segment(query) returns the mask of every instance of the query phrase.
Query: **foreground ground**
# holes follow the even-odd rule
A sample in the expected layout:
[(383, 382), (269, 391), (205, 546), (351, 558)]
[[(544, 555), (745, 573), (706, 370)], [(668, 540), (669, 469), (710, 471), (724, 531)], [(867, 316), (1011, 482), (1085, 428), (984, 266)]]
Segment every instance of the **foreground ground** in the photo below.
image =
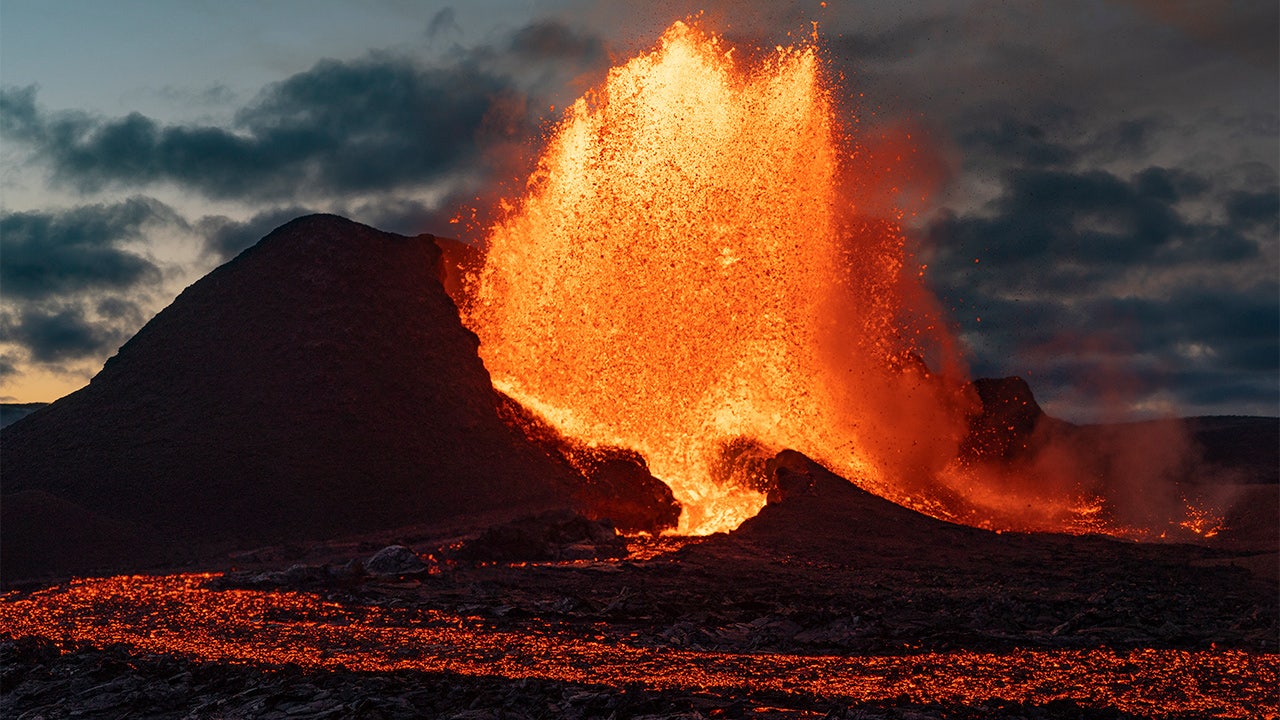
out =
[(454, 538), (413, 530), (345, 542), (266, 548), (232, 557), (235, 567), (64, 581), (14, 589), (1, 596), (0, 716), (9, 717), (314, 718), (741, 717), (979, 718), (1280, 717), (1280, 608), (1275, 541), (1234, 548), (1139, 543), (1092, 536), (997, 534), (934, 520), (884, 501), (798, 458), (776, 498), (735, 532), (703, 538), (619, 538), (609, 525), (558, 512)]
[[(732, 535), (698, 540), (632, 540), (624, 558), (571, 560), (567, 555), (611, 555), (608, 542), (550, 548), (562, 559), (524, 562), (449, 559), (446, 547), (411, 572), (369, 575), (353, 564), (311, 563), (310, 558), (371, 550), (375, 545), (274, 549), (241, 560), (259, 567), (235, 572), (87, 579), (7, 593), (0, 602), (3, 674), (0, 714), (6, 717), (338, 718), (663, 717), (1053, 718), (1202, 717), (1276, 717), (1280, 683), (1275, 587), (1250, 566), (1269, 557), (1182, 546), (1143, 546), (1096, 538), (992, 535), (941, 525), (934, 545), (906, 555), (893, 536), (846, 549), (805, 547), (806, 559), (767, 533), (788, 517), (774, 513)], [(472, 553), (508, 551), (493, 544)]]

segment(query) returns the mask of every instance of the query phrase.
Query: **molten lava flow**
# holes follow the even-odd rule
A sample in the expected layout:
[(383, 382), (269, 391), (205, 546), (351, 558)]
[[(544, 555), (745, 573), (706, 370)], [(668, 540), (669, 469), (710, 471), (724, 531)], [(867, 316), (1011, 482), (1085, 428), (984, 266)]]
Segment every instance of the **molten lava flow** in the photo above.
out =
[[(0, 638), (43, 637), (67, 644), (84, 642), (96, 647), (124, 646), (140, 656), (156, 654), (263, 668), (344, 669), (379, 674), (409, 671), (589, 684), (593, 690), (647, 688), (746, 698), (757, 692), (776, 702), (814, 697), (847, 703), (905, 702), (973, 706), (994, 700), (1040, 706), (1073, 706), (1146, 716), (1167, 713), (1185, 717), (1274, 717), (1280, 656), (1239, 650), (1093, 649), (919, 652), (896, 655), (843, 656), (699, 651), (621, 642), (591, 630), (585, 636), (562, 623), (535, 618), (503, 628), (483, 618), (418, 607), (398, 608), (365, 603), (345, 604), (313, 594), (283, 590), (212, 590), (210, 574), (80, 579), (31, 594), (0, 595)], [(15, 676), (38, 676), (18, 668)]]
[[(481, 339), (481, 355), (499, 388), (542, 415), (567, 435), (589, 443), (638, 449), (684, 507), (679, 531), (698, 534), (734, 528), (761, 508), (765, 494), (725, 465), (725, 450), (746, 438), (762, 458), (784, 447), (799, 448), (867, 488), (915, 507), (926, 505), (911, 482), (927, 482), (953, 456), (960, 431), (954, 389), (926, 372), (917, 347), (922, 337), (937, 334), (915, 272), (907, 266), (897, 223), (857, 215), (860, 186), (845, 168), (854, 152), (835, 117), (815, 47), (781, 48), (750, 68), (740, 64), (721, 40), (681, 21), (668, 28), (657, 49), (610, 71), (605, 86), (575, 103), (552, 137), (522, 199), (490, 233), (488, 254), (467, 319)], [(884, 206), (884, 198), (866, 198), (868, 206)]]

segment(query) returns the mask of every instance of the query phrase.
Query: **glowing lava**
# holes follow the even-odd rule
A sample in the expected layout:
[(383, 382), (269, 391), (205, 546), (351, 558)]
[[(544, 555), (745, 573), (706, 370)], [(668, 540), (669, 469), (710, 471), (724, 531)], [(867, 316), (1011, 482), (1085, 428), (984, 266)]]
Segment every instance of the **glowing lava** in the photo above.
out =
[(590, 630), (587, 635), (533, 617), (526, 626), (497, 627), (489, 620), (427, 608), (396, 608), (364, 603), (347, 605), (312, 594), (291, 591), (213, 590), (206, 587), (210, 574), (82, 579), (31, 594), (0, 594), (0, 637), (41, 637), (102, 647), (123, 644), (139, 654), (175, 655), (200, 661), (272, 668), (339, 669), (379, 674), (410, 671), (590, 684), (594, 688), (647, 688), (747, 697), (759, 692), (777, 703), (815, 697), (847, 703), (899, 702), (971, 705), (995, 700), (1036, 705), (1066, 705), (1081, 715), (1275, 718), (1280, 655), (1239, 650), (1107, 649), (917, 652), (898, 655), (843, 656), (701, 651), (619, 642)]
[(846, 170), (854, 151), (838, 121), (815, 47), (781, 48), (748, 68), (719, 39), (681, 21), (668, 28), (656, 49), (612, 70), (602, 88), (577, 101), (554, 133), (521, 200), (493, 230), (468, 321), (481, 338), (481, 354), (498, 387), (540, 413), (567, 435), (591, 444), (619, 445), (639, 450), (685, 508), (680, 531), (698, 534), (731, 529), (760, 510), (765, 495), (723, 472), (725, 445), (746, 437), (764, 452), (790, 447), (803, 450), (859, 484), (901, 502), (919, 506), (905, 477), (931, 478), (953, 455), (959, 434), (954, 394), (927, 373), (919, 359), (921, 337), (933, 335), (926, 298), (904, 256), (902, 234), (895, 221), (860, 216), (849, 200), (865, 190)]

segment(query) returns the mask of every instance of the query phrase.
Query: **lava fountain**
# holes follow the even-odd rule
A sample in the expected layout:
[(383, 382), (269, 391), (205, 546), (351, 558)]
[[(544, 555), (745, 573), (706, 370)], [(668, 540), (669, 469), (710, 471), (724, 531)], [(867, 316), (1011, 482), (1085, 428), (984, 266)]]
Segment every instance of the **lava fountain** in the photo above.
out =
[(931, 376), (921, 359), (928, 354), (935, 367), (954, 367), (952, 354), (904, 250), (904, 239), (895, 219), (860, 215), (857, 199), (868, 191), (848, 170), (859, 150), (839, 122), (816, 47), (781, 47), (748, 67), (722, 39), (679, 21), (666, 30), (656, 49), (611, 70), (604, 85), (576, 102), (555, 129), (522, 197), (489, 232), (487, 261), (475, 284), (468, 322), (481, 338), (480, 352), (498, 388), (540, 413), (563, 433), (591, 445), (617, 445), (639, 450), (684, 507), (679, 531), (696, 534), (732, 529), (763, 507), (765, 494), (725, 469), (725, 450), (747, 443), (765, 453), (788, 446), (802, 450), (868, 489), (915, 507), (930, 504), (921, 488), (953, 457), (960, 432), (957, 385)]

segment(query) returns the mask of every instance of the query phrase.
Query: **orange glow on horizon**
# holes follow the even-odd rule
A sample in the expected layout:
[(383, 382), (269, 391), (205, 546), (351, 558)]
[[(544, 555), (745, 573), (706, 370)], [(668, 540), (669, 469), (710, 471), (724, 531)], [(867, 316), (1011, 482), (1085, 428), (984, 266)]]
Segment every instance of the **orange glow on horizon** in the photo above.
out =
[(94, 370), (86, 367), (82, 374), (53, 372), (38, 363), (31, 362), (20, 366), (20, 371), (0, 384), (0, 401), (8, 403), (21, 403), (52, 402), (86, 386)]

